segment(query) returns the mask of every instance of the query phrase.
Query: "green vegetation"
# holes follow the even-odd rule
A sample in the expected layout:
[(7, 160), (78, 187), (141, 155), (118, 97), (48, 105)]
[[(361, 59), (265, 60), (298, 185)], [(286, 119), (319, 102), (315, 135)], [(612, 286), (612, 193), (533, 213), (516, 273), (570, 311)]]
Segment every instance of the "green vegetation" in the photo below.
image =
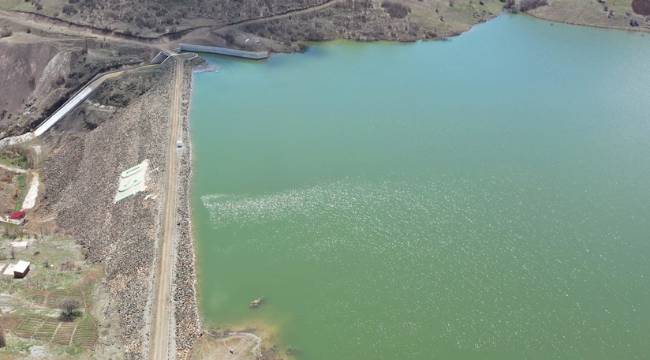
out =
[(28, 158), (19, 151), (15, 150), (5, 150), (0, 153), (0, 164), (4, 165), (23, 169), (27, 169), (29, 166), (29, 162)]
[(17, 176), (18, 186), (18, 195), (16, 200), (15, 209), (15, 210), (21, 210), (23, 201), (26, 195), (26, 180), (27, 176), (25, 174), (21, 174)]
[[(47, 345), (48, 356), (53, 359), (86, 358), (90, 356), (88, 350), (94, 349), (98, 336), (97, 323), (91, 314), (94, 285), (101, 274), (101, 268), (89, 266), (85, 263), (79, 247), (71, 239), (52, 237), (33, 239), (28, 249), (16, 251), (16, 259), (25, 260), (32, 262), (31, 270), (24, 279), (18, 280), (5, 277), (0, 279), (0, 293), (6, 299), (2, 305), (12, 308), (11, 312), (0, 314), (0, 328), (4, 328), (8, 346), (0, 350), (0, 358), (23, 358), (34, 345)], [(5, 254), (8, 250), (9, 238), (0, 237), (0, 253)]]
[(61, 304), (61, 309), (60, 320), (69, 322), (74, 320), (77, 317), (81, 315), (81, 313), (79, 310), (80, 302), (75, 299), (68, 298), (64, 300)]

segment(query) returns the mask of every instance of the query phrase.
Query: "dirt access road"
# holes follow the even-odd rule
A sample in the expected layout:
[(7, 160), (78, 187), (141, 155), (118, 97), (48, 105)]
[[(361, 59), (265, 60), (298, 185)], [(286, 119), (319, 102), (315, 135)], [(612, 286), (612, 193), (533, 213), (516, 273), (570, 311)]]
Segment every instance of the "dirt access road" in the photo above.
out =
[(255, 18), (242, 20), (221, 26), (216, 28), (216, 30), (224, 30), (232, 28), (271, 21), (304, 14), (310, 13), (316, 11), (322, 10), (342, 1), (343, 0), (330, 0), (320, 5), (316, 5), (300, 9), (289, 10), (283, 13), (278, 14), (266, 17)]
[[(118, 33), (106, 33), (87, 25), (79, 24), (34, 13), (28, 13), (4, 10), (0, 10), (0, 18), (10, 21), (14, 23), (38, 29), (47, 32), (63, 34), (73, 36), (89, 37), (116, 42), (129, 43), (142, 46), (151, 47), (159, 49), (169, 49), (177, 43), (182, 42), (182, 38), (197, 30), (207, 29), (222, 30), (258, 23), (266, 22), (304, 14), (325, 9), (335, 4), (342, 2), (342, 0), (330, 0), (322, 4), (296, 9), (288, 10), (285, 12), (273, 15), (241, 20), (225, 24), (215, 25), (203, 25), (189, 28), (173, 33), (169, 33), (163, 34), (157, 37), (145, 38)], [(172, 37), (176, 38), (173, 42)]]
[(157, 276), (154, 291), (152, 310), (152, 324), (149, 348), (149, 358), (153, 360), (162, 360), (174, 358), (176, 349), (172, 340), (175, 335), (175, 327), (173, 321), (174, 308), (172, 300), (172, 288), (175, 258), (174, 245), (177, 232), (176, 218), (177, 204), (177, 186), (178, 170), (177, 141), (180, 137), (181, 114), (184, 78), (184, 60), (182, 55), (172, 56), (176, 63), (175, 72), (175, 77), (171, 99), (170, 118), (170, 137), (167, 152), (167, 162), (162, 227), (162, 237), (159, 244), (159, 256), (156, 271)]
[(151, 47), (163, 50), (166, 43), (162, 41), (153, 43), (140, 40), (136, 38), (131, 39), (124, 36), (118, 36), (110, 34), (102, 34), (90, 27), (70, 23), (60, 20), (54, 20), (42, 15), (36, 14), (28, 14), (20, 12), (0, 10), (0, 18), (15, 24), (39, 30), (48, 33), (63, 35), (74, 37), (91, 38), (113, 42), (117, 42), (130, 44), (138, 46)]

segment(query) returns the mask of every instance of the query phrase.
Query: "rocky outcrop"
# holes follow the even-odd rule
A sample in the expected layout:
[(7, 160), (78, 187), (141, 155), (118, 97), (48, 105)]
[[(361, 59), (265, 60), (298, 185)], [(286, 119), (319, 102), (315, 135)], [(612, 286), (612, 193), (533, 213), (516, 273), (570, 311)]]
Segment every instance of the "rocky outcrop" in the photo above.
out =
[(11, 84), (11, 91), (3, 90), (0, 97), (0, 131), (7, 128), (16, 121), (24, 109), (25, 105), (35, 89), (47, 81), (43, 75), (48, 67), (54, 67), (50, 64), (59, 62), (56, 58), (59, 51), (53, 44), (31, 38), (21, 42), (16, 35), (0, 40), (0, 84)]

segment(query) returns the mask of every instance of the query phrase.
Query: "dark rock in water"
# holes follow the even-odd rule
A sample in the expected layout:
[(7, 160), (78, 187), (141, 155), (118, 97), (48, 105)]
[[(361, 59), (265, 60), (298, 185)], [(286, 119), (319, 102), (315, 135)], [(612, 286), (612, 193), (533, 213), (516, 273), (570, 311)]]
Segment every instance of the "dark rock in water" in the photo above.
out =
[(249, 308), (253, 309), (258, 308), (264, 303), (264, 298), (262, 297), (260, 297), (253, 300), (249, 303)]
[(285, 354), (291, 357), (297, 357), (301, 355), (302, 353), (299, 349), (291, 347), (288, 347)]

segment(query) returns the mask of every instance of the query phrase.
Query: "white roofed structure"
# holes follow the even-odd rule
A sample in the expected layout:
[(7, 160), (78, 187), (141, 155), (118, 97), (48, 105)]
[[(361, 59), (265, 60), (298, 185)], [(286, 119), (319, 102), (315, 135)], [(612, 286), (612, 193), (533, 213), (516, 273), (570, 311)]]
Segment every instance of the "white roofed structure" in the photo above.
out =
[(30, 269), (30, 262), (21, 260), (14, 264), (13, 267), (13, 272), (14, 278), (21, 278), (25, 276), (26, 276)]

